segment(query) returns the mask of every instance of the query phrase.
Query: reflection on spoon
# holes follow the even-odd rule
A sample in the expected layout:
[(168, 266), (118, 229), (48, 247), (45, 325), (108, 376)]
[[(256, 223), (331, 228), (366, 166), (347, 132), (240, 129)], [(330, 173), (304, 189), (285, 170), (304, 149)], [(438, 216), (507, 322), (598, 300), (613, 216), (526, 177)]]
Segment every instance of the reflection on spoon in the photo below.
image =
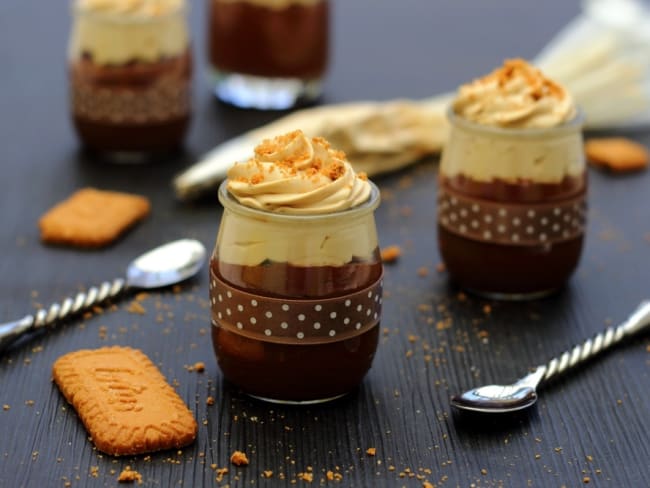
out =
[(623, 338), (628, 337), (645, 329), (650, 323), (650, 301), (644, 301), (627, 320), (615, 328), (611, 327), (551, 360), (545, 365), (539, 366), (533, 372), (511, 385), (487, 385), (472, 389), (451, 398), (451, 405), (457, 409), (485, 413), (500, 413), (518, 411), (533, 405), (537, 399), (536, 389), (542, 384), (559, 374), (569, 370), (620, 342)]
[(0, 325), (0, 354), (24, 333), (51, 325), (74, 314), (91, 308), (109, 298), (115, 297), (129, 288), (150, 289), (163, 287), (178, 283), (195, 275), (203, 265), (207, 251), (199, 241), (188, 239), (181, 239), (158, 247), (140, 256), (130, 263), (127, 269), (127, 278), (102, 283), (99, 287), (93, 287), (84, 292), (77, 294), (75, 298), (67, 298), (60, 303), (54, 303), (47, 309), (41, 309), (34, 315), (28, 315), (19, 320)]

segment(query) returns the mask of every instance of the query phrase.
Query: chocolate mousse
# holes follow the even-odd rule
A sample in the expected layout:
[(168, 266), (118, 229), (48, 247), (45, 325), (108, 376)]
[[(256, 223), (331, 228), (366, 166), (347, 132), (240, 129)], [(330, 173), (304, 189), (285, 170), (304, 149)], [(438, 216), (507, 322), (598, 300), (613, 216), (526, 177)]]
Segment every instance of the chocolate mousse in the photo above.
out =
[(70, 63), (69, 68), (71, 111), (74, 125), (85, 147), (102, 152), (160, 153), (180, 147), (189, 124), (191, 96), (190, 92), (192, 64), (185, 14), (185, 0), (77, 0), (74, 5), (75, 16), (70, 44)]
[(581, 254), (586, 216), (586, 174), (581, 135), (581, 119), (570, 96), (563, 87), (546, 78), (540, 71), (522, 60), (509, 60), (491, 74), (461, 87), (449, 114), (452, 130), (440, 164), (438, 204), (438, 239), (440, 252), (452, 279), (464, 288), (498, 298), (528, 298), (543, 295), (561, 287), (575, 270)]
[(310, 79), (320, 77), (325, 71), (328, 55), (328, 0), (272, 0), (268, 1), (252, 0), (211, 0), (209, 50), (211, 63), (220, 70), (266, 77)]
[(219, 192), (224, 211), (215, 250), (210, 263), (210, 290), (213, 326), (212, 334), (215, 353), (224, 377), (250, 395), (272, 401), (304, 403), (326, 401), (347, 393), (359, 385), (371, 365), (377, 345), (382, 299), (382, 267), (372, 212), (378, 204), (378, 190), (363, 176), (355, 173), (341, 152), (334, 151), (324, 139), (311, 139), (297, 131), (258, 145), (253, 159), (233, 166)]
[(210, 0), (208, 39), (209, 58), (217, 82), (216, 93), (221, 100), (241, 106), (278, 109), (287, 108), (299, 100), (310, 101), (320, 94), (322, 78), (326, 70), (328, 62), (329, 0)]

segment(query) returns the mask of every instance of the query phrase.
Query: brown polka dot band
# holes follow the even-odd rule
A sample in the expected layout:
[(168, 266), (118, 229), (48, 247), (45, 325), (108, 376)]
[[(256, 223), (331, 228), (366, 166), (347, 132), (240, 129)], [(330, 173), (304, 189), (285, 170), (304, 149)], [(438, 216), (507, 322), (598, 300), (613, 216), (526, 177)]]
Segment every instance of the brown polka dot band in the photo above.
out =
[(279, 299), (248, 293), (231, 286), (211, 272), (210, 291), (213, 326), (221, 327), (253, 339), (286, 344), (310, 344), (340, 341), (360, 335), (379, 323), (381, 313), (383, 280), (380, 279), (368, 287), (354, 293), (333, 298), (315, 299)]
[(160, 80), (144, 89), (136, 90), (122, 87), (110, 88), (94, 86), (81, 79), (73, 80), (71, 90), (72, 113), (82, 118), (116, 124), (144, 124), (169, 120), (186, 116), (189, 112), (191, 100), (190, 91), (190, 84), (188, 80), (169, 77)]
[(586, 199), (584, 194), (571, 199), (550, 203), (512, 203), (494, 202), (472, 198), (444, 188), (439, 188), (438, 199), (438, 223), (450, 232), (474, 240), (492, 243), (525, 246), (536, 246), (569, 240), (584, 234), (586, 219)]

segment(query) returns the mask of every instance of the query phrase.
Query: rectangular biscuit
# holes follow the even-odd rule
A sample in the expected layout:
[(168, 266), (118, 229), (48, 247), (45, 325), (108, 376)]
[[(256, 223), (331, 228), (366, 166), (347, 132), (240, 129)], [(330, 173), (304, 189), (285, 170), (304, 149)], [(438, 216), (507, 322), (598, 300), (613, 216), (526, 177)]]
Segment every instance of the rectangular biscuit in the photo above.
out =
[(97, 448), (111, 455), (132, 455), (185, 446), (196, 438), (197, 424), (192, 413), (158, 369), (142, 351), (126, 347), (113, 346), (92, 350), (81, 350), (69, 353), (56, 360), (53, 366), (53, 378), (68, 402), (73, 405)]
[(88, 188), (84, 188), (76, 192), (66, 200), (54, 206), (39, 219), (39, 227), (42, 240), (47, 243), (69, 245), (83, 247), (99, 247), (107, 245), (116, 239), (129, 228), (149, 214), (150, 210), (150, 202), (144, 197), (132, 194)]

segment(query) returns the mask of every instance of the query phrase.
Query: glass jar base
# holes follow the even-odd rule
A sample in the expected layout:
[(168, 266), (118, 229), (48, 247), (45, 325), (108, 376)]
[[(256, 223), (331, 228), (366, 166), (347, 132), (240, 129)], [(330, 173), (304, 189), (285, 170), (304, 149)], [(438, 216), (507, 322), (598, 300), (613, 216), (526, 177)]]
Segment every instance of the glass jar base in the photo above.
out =
[(246, 394), (252, 398), (265, 402), (283, 405), (290, 405), (294, 406), (309, 405), (321, 404), (333, 401), (341, 398), (348, 394), (347, 392), (341, 394), (329, 397), (318, 399), (314, 399), (301, 401), (297, 400), (292, 400), (274, 399), (247, 393)]
[(313, 79), (305, 80), (294, 78), (268, 78), (213, 70), (215, 85), (214, 92), (218, 99), (226, 103), (242, 108), (265, 110), (285, 110), (297, 106), (307, 104), (316, 100), (322, 93), (322, 79)]
[(521, 293), (499, 292), (484, 291), (475, 289), (468, 288), (465, 290), (474, 295), (492, 300), (505, 301), (527, 301), (540, 299), (551, 295), (559, 291), (559, 288), (554, 288), (536, 291)]

